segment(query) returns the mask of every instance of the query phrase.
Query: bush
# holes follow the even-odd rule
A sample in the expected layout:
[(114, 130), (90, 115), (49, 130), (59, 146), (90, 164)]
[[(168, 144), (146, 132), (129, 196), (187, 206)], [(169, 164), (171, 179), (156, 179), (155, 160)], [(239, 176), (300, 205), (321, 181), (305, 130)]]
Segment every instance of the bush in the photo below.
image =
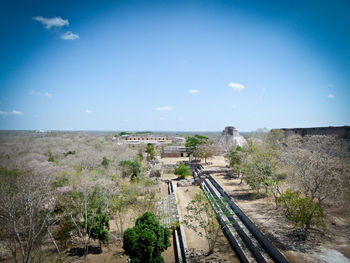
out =
[(48, 159), (48, 162), (55, 162), (55, 161), (54, 157), (50, 155)]
[(76, 151), (75, 150), (73, 151), (69, 151), (65, 153), (64, 154), (65, 158), (66, 157), (69, 155), (75, 155)]
[(161, 226), (155, 216), (150, 212), (146, 212), (136, 220), (135, 226), (126, 230), (123, 235), (123, 248), (125, 252), (130, 258), (132, 263), (158, 263), (165, 262), (161, 254), (164, 251), (170, 246), (170, 231), (165, 227)]
[(126, 160), (120, 161), (119, 166), (123, 169), (122, 174), (123, 178), (124, 177), (131, 175), (131, 181), (135, 181), (141, 173), (141, 163), (136, 159), (132, 161), (130, 160)]
[(283, 212), (286, 218), (291, 222), (297, 227), (300, 227), (304, 230), (306, 238), (307, 232), (311, 226), (324, 226), (323, 219), (325, 215), (322, 209), (319, 204), (307, 196), (300, 196), (300, 192), (294, 192), (289, 190), (280, 197), (278, 201), (283, 203), (284, 207), (284, 211)]
[(181, 164), (175, 169), (174, 174), (179, 176), (177, 177), (180, 179), (185, 179), (185, 177), (191, 174), (191, 173), (188, 166), (184, 164)]
[(111, 160), (107, 159), (107, 157), (103, 157), (102, 163), (101, 163), (105, 168), (109, 165), (110, 161)]
[[(99, 206), (96, 212), (97, 213), (94, 213), (90, 210), (88, 211), (87, 216), (87, 230), (89, 237), (95, 240), (99, 240), (100, 248), (102, 251), (101, 247), (101, 243), (105, 243), (108, 241), (109, 237), (108, 232), (110, 227), (109, 222), (109, 218), (106, 213), (102, 213), (102, 210), (100, 206)], [(84, 222), (85, 220), (85, 215), (84, 217)], [(85, 226), (85, 221), (84, 224)]]

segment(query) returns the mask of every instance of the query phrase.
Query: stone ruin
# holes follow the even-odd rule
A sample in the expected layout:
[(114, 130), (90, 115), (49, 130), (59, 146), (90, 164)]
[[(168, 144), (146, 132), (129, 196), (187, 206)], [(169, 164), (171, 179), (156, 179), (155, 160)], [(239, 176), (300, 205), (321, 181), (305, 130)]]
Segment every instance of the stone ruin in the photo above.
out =
[(226, 152), (232, 149), (236, 149), (237, 146), (245, 147), (249, 146), (245, 138), (239, 134), (235, 127), (231, 126), (227, 126), (223, 131), (216, 144), (218, 148)]

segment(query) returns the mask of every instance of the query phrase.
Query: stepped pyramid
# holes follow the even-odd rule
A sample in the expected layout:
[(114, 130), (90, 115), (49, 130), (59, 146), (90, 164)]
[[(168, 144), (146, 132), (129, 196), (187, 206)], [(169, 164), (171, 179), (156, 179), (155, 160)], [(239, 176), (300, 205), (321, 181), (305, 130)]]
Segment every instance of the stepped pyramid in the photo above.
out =
[(245, 138), (239, 134), (235, 127), (231, 126), (227, 126), (223, 131), (216, 144), (218, 147), (225, 151), (228, 151), (232, 149), (236, 149), (237, 146), (246, 147), (248, 144)]

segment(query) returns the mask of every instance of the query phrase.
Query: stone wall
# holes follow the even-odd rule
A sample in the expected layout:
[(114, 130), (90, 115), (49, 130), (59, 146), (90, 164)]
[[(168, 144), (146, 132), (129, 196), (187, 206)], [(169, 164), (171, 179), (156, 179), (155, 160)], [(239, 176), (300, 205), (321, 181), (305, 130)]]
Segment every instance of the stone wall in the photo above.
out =
[(324, 127), (304, 128), (284, 128), (280, 129), (285, 132), (285, 136), (288, 137), (297, 134), (301, 136), (312, 135), (329, 135), (336, 136), (339, 138), (346, 139), (350, 139), (350, 126), (346, 126), (336, 127), (328, 126), (330, 127)]

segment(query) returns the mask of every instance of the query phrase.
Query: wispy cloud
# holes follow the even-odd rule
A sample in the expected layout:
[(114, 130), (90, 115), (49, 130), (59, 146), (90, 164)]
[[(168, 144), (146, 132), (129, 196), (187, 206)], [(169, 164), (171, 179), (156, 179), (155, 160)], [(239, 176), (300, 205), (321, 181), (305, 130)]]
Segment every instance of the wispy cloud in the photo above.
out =
[(41, 96), (43, 95), (49, 98), (52, 98), (53, 94), (48, 92), (43, 93), (35, 91), (35, 90), (30, 89), (27, 93), (29, 95), (34, 95)]
[(31, 89), (30, 89), (27, 94), (29, 95), (33, 95), (37, 94), (37, 92)]
[(228, 85), (229, 87), (235, 90), (239, 91), (244, 89), (245, 87), (243, 84), (230, 82)]
[(60, 17), (47, 18), (40, 16), (34, 16), (36, 17), (32, 17), (32, 19), (39, 22), (43, 24), (45, 28), (49, 30), (50, 29), (53, 27), (57, 27), (68, 26), (69, 24), (69, 23), (68, 19), (63, 19)]
[(327, 97), (331, 99), (335, 98), (335, 95), (333, 94), (329, 94)]
[(199, 90), (195, 89), (190, 89), (189, 92), (191, 94), (199, 93)]
[(87, 109), (84, 111), (89, 114), (91, 113), (91, 110)]
[(163, 106), (161, 107), (157, 107), (156, 110), (159, 111), (171, 111), (172, 109), (172, 107), (168, 106)]
[(75, 34), (71, 31), (68, 31), (66, 32), (61, 35), (61, 39), (68, 40), (74, 40), (79, 39), (79, 34)]
[(24, 114), (20, 111), (14, 110), (10, 112), (10, 114), (15, 115), (22, 115)]
[(232, 107), (233, 108), (237, 108), (237, 105), (233, 104)]
[(5, 111), (0, 110), (0, 115), (2, 115), (4, 117), (8, 115), (9, 114)]

